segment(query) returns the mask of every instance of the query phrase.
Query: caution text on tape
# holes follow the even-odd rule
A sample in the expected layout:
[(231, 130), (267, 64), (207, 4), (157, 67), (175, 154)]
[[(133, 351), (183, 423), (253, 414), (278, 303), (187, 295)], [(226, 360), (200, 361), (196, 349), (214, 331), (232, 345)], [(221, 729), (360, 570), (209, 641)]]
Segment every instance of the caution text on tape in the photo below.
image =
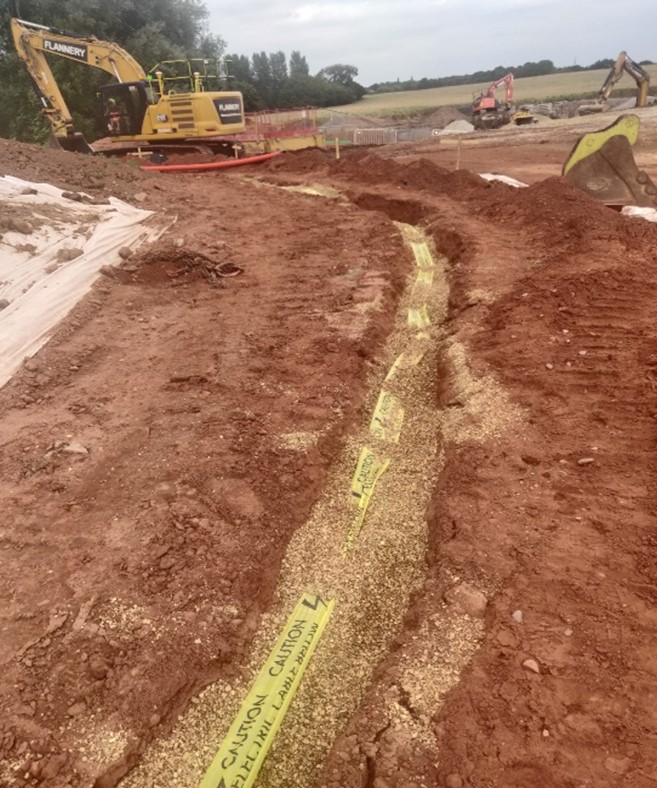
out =
[(304, 594), (287, 622), (283, 631), (258, 676), (213, 761), (200, 784), (200, 788), (250, 788), (253, 784), (292, 699), (333, 608), (334, 601), (325, 601), (313, 594)]
[(357, 500), (357, 510), (351, 523), (345, 544), (344, 551), (348, 551), (358, 536), (362, 527), (367, 509), (380, 476), (384, 473), (390, 462), (389, 458), (381, 456), (368, 447), (364, 447), (361, 451), (351, 486), (351, 496)]

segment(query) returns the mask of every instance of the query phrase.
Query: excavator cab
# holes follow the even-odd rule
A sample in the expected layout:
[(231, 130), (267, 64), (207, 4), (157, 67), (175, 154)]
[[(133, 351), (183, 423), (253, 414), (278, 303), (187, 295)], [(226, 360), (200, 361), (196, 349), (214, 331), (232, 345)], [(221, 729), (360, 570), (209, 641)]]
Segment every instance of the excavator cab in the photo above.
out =
[(100, 88), (100, 96), (104, 127), (108, 137), (116, 136), (137, 135), (141, 133), (146, 112), (149, 105), (157, 102), (157, 97), (152, 88), (149, 81), (139, 81), (108, 84)]

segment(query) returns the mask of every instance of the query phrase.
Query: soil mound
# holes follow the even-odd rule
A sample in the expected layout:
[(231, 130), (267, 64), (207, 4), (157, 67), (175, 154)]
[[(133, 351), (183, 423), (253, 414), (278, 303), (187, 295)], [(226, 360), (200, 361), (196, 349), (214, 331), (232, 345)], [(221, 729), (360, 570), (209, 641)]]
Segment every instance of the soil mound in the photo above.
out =
[(397, 162), (366, 151), (358, 151), (332, 164), (331, 171), (337, 176), (347, 180), (370, 184), (391, 183), (411, 188), (427, 190), (433, 190), (437, 178), (447, 175), (447, 170), (429, 161), (422, 159), (406, 164), (401, 164)]
[[(657, 245), (657, 227), (648, 222), (628, 218), (596, 201), (574, 187), (563, 178), (554, 176), (520, 191), (502, 184), (493, 184), (484, 201), (480, 201), (479, 195), (472, 195), (482, 213), (494, 218), (504, 218), (520, 225), (530, 226), (546, 240), (554, 245), (567, 246), (571, 252), (583, 252), (600, 243), (619, 244), (629, 250), (644, 251)], [(656, 259), (657, 253), (653, 252), (651, 258)]]
[[(523, 228), (531, 227), (534, 233), (549, 244), (549, 248), (578, 253), (600, 244), (617, 244), (627, 250), (645, 252), (646, 248), (657, 249), (657, 225), (623, 216), (591, 198), (560, 177), (552, 177), (524, 189), (518, 189), (499, 182), (490, 182), (467, 170), (449, 171), (426, 159), (419, 159), (407, 164), (384, 158), (375, 153), (358, 151), (331, 165), (331, 173), (350, 182), (372, 185), (394, 184), (406, 188), (445, 196), (468, 205), (474, 213)], [(652, 259), (657, 258), (657, 252), (653, 252)]]
[(0, 175), (9, 175), (38, 182), (47, 182), (65, 190), (73, 191), (82, 190), (96, 196), (110, 194), (123, 199), (130, 199), (136, 191), (144, 188), (144, 177), (138, 169), (135, 163), (122, 159), (113, 159), (100, 156), (74, 153), (38, 145), (23, 143), (11, 140), (0, 139)]
[(283, 155), (270, 160), (259, 167), (265, 167), (270, 170), (277, 171), (284, 170), (299, 173), (307, 173), (315, 171), (326, 171), (328, 163), (331, 161), (332, 153), (315, 148), (311, 148), (295, 152), (288, 152)]
[(466, 120), (455, 120), (446, 126), (439, 135), (440, 136), (452, 134), (463, 134), (473, 132), (475, 128), (473, 124)]
[(426, 125), (436, 128), (443, 128), (455, 121), (463, 120), (467, 121), (469, 119), (462, 113), (453, 107), (447, 106), (444, 107), (440, 107), (425, 118)]

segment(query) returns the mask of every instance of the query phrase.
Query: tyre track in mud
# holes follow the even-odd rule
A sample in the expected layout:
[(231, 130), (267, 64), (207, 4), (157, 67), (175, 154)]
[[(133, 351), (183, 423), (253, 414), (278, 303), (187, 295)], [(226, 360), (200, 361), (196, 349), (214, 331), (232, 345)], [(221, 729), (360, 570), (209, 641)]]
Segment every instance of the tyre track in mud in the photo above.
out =
[[(657, 402), (651, 379), (657, 358), (652, 314), (657, 280), (640, 256), (596, 253), (560, 257), (492, 305), (488, 318), (489, 335), (474, 331), (473, 355), (496, 367), (508, 390), (525, 403), (533, 428), (521, 449), (506, 442), (488, 454), (486, 475), (472, 468), (480, 458), (468, 451), (450, 477), (453, 485), (470, 484), (473, 494), (488, 502), (487, 520), (472, 520), (473, 538), (484, 539), (492, 521), (504, 517), (511, 544), (502, 542), (497, 568), (500, 589), (489, 617), (486, 640), (466, 676), (436, 719), (437, 748), (443, 757), (443, 776), (456, 771), (468, 786), (522, 786), (533, 782), (548, 786), (580, 785), (649, 786), (657, 764), (651, 750), (641, 743), (654, 725), (654, 715), (643, 695), (657, 673), (650, 651), (657, 639), (653, 613), (655, 573), (650, 553), (655, 537), (655, 417)], [(491, 496), (491, 485), (515, 489), (516, 502)], [(493, 568), (484, 548), (469, 552), (475, 566)], [(540, 673), (534, 677), (521, 668), (525, 657), (536, 658)], [(466, 501), (463, 494), (446, 503), (446, 513), (457, 513)], [(464, 273), (468, 287), (479, 274), (476, 268)], [(525, 616), (519, 625), (510, 616), (519, 607)], [(516, 524), (525, 521), (527, 534), (523, 537)], [(513, 354), (507, 347), (515, 335)]]

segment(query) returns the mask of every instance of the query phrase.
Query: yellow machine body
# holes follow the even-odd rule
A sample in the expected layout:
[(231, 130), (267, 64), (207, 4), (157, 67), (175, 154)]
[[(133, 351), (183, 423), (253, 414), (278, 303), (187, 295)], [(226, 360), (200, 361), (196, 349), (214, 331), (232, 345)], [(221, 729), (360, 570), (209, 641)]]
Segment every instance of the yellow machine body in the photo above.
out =
[(75, 132), (71, 115), (47, 60), (47, 55), (54, 55), (105, 71), (116, 80), (100, 88), (100, 95), (107, 136), (116, 142), (157, 143), (228, 137), (245, 132), (245, 123), (242, 95), (238, 92), (208, 90), (209, 80), (201, 65), (198, 70), (192, 70), (191, 63), (207, 63), (207, 61), (186, 61), (188, 74), (169, 79), (162, 70), (147, 76), (140, 64), (117, 44), (75, 34), (12, 18), (11, 27), (14, 44), (31, 77), (56, 141), (66, 150), (92, 151), (81, 135)]

